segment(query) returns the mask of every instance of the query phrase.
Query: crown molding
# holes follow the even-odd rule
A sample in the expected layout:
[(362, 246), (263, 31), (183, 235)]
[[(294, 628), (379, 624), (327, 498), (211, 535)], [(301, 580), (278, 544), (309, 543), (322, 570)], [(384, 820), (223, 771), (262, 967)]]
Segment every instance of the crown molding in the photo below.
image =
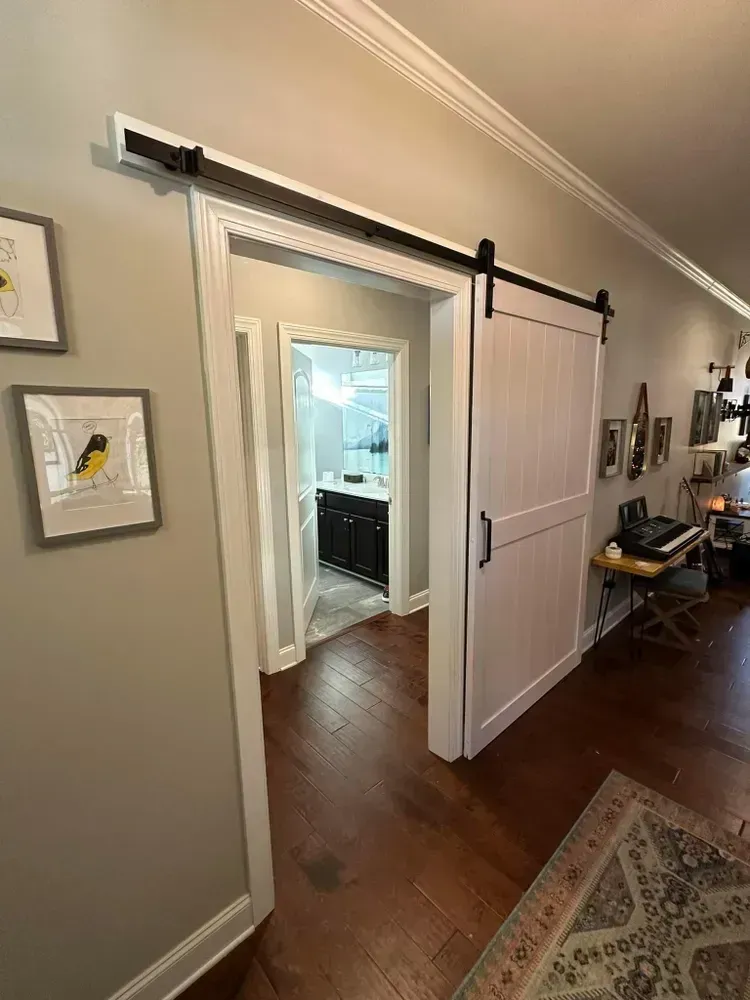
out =
[(674, 246), (535, 134), (451, 65), (370, 0), (297, 0), (301, 4), (327, 21), (409, 81), (530, 165), (558, 187), (580, 200), (739, 314), (750, 319), (750, 305), (731, 291)]

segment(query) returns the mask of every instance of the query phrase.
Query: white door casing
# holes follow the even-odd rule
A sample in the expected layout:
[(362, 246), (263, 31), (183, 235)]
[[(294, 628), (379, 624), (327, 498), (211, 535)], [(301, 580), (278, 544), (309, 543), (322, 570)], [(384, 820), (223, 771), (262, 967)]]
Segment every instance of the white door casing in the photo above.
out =
[(591, 515), (595, 477), (594, 453), (601, 395), (601, 315), (506, 282), (496, 281), (493, 319), (483, 319), (483, 282), (478, 282), (475, 337), (466, 684), (465, 755), (474, 756), (580, 662)]

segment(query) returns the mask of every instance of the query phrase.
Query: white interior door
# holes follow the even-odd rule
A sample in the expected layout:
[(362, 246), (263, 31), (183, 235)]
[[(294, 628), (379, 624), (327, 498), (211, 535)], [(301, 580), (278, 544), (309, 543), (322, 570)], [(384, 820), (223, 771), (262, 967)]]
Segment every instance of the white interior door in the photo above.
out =
[[(580, 662), (582, 622), (587, 572), (601, 382), (601, 314), (505, 282), (495, 281), (494, 318), (478, 320), (475, 339), (472, 421), (472, 470), (466, 676), (465, 754), (474, 756)], [(478, 289), (477, 316), (483, 316), (483, 287)]]
[(292, 347), (292, 375), (297, 467), (297, 511), (301, 558), (303, 625), (306, 630), (309, 623), (319, 595), (315, 445), (312, 382), (312, 360), (296, 348)]

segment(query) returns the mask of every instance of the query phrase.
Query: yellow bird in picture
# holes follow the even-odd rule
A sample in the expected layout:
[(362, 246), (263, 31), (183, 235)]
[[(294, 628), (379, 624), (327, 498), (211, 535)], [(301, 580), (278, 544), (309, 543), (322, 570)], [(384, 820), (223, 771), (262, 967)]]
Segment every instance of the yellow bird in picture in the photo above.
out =
[[(75, 481), (92, 481), (92, 486), (96, 485), (93, 480), (97, 473), (103, 469), (109, 457), (110, 451), (110, 442), (104, 434), (95, 433), (90, 438), (86, 446), (78, 458), (74, 471), (68, 474), (68, 479)], [(107, 479), (111, 482), (114, 481), (104, 472)]]

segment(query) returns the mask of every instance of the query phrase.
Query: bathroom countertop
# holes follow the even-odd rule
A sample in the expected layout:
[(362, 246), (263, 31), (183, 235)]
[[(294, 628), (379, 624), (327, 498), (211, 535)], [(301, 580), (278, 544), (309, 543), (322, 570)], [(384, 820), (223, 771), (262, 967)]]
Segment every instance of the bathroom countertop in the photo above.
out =
[(326, 482), (318, 481), (316, 485), (318, 490), (350, 495), (362, 498), (388, 502), (390, 498), (390, 494), (388, 489), (378, 486), (373, 483), (349, 483), (339, 480), (332, 482)]

